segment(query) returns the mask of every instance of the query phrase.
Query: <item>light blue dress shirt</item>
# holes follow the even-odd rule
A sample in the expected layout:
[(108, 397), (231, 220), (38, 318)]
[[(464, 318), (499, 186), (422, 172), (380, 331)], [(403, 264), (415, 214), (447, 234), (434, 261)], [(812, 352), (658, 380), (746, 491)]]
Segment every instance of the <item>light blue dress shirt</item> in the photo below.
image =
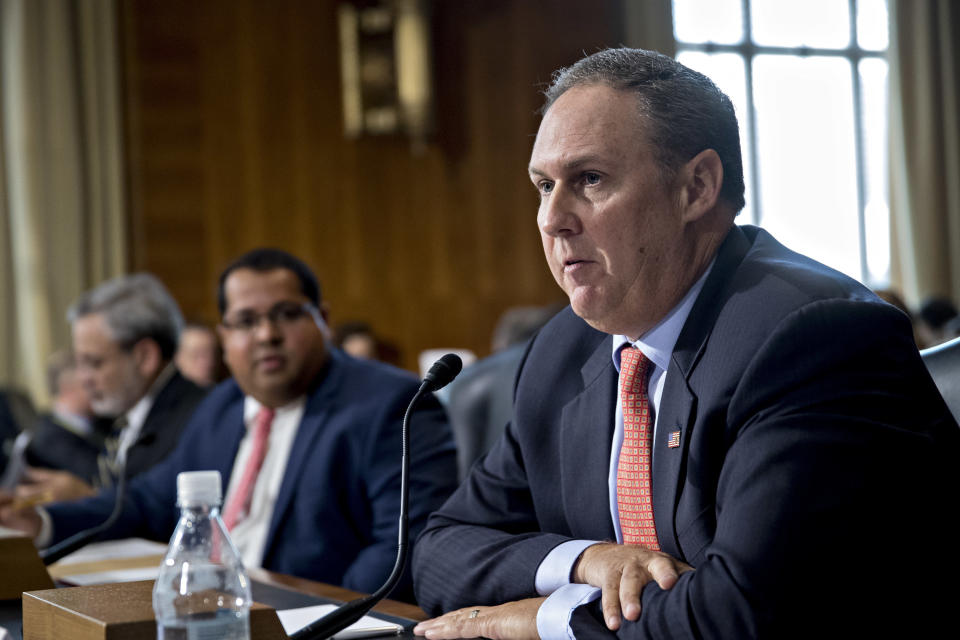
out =
[[(600, 541), (584, 540), (571, 540), (556, 546), (541, 562), (535, 578), (535, 586), (539, 595), (549, 596), (539, 609), (537, 616), (537, 629), (542, 640), (575, 640), (569, 625), (570, 617), (575, 609), (600, 597), (601, 589), (589, 585), (570, 583), (570, 577), (574, 564), (585, 549)], [(704, 273), (679, 302), (657, 325), (633, 342), (626, 336), (614, 335), (612, 342), (613, 363), (619, 375), (621, 348), (630, 345), (637, 347), (653, 364), (648, 384), (648, 392), (654, 417), (654, 435), (656, 431), (657, 417), (670, 359), (675, 345), (695, 301), (713, 265), (712, 261)], [(624, 429), (620, 394), (618, 389), (615, 417), (615, 429), (611, 447), (608, 477), (609, 506), (617, 543), (622, 543), (616, 492), (617, 467)], [(656, 450), (652, 454), (656, 465)]]

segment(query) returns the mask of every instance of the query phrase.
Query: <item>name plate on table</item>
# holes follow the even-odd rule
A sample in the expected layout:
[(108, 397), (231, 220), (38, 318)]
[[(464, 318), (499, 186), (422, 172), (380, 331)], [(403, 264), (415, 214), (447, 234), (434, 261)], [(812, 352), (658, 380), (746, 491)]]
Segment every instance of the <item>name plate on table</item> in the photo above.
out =
[(53, 588), (54, 584), (35, 548), (31, 539), (20, 532), (0, 527), (0, 600), (11, 600), (20, 598), (23, 591)]
[[(27, 592), (23, 594), (23, 640), (156, 640), (156, 625), (152, 604), (153, 580)], [(252, 640), (286, 640), (287, 636), (274, 609), (255, 602), (250, 609), (250, 627)]]

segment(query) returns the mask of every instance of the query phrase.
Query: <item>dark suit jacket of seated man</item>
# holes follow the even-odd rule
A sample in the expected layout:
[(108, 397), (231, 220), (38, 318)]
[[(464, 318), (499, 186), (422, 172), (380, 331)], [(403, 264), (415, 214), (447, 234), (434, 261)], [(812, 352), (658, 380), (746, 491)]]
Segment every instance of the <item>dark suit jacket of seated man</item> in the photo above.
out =
[[(547, 109), (531, 158), (531, 176), (542, 196), (538, 218), (548, 261), (573, 304), (550, 321), (528, 347), (516, 383), (514, 417), (505, 434), (429, 522), (415, 548), (414, 577), (419, 604), (429, 613), (449, 612), (414, 629), (429, 638), (466, 637), (780, 638), (805, 637), (933, 637), (951, 623), (956, 589), (945, 587), (957, 571), (952, 511), (957, 498), (960, 432), (920, 361), (907, 318), (854, 280), (785, 248), (761, 228), (731, 225), (738, 198), (717, 194), (737, 168), (725, 165), (737, 140), (735, 119), (727, 141), (708, 138), (718, 128), (699, 125), (708, 137), (686, 153), (672, 171), (657, 172), (661, 155), (650, 150), (665, 91), (696, 104), (667, 105), (666, 110), (696, 123), (690, 112), (722, 96), (705, 78), (651, 52), (615, 50), (593, 54), (602, 70), (626, 61), (639, 69), (625, 90), (607, 76), (566, 89)], [(652, 544), (620, 544), (616, 447), (619, 346), (633, 342), (655, 364), (650, 379), (653, 413), (651, 503), (658, 551)], [(676, 294), (657, 294), (659, 285), (671, 279), (682, 284)], [(656, 187), (663, 174), (674, 177), (675, 190)], [(642, 121), (640, 141), (629, 131)]]
[[(143, 536), (159, 540), (169, 539), (177, 519), (176, 476), (181, 471), (212, 469), (220, 471), (225, 485), (224, 517), (245, 564), (337, 584), (361, 591), (375, 591), (391, 572), (396, 555), (400, 502), (402, 417), (420, 384), (412, 375), (381, 363), (358, 361), (329, 346), (319, 286), (313, 273), (297, 258), (276, 249), (257, 249), (241, 256), (225, 269), (220, 279), (218, 302), (222, 317), (218, 330), (232, 377), (210, 392), (185, 427), (177, 447), (164, 461), (130, 482), (120, 518), (103, 537)], [(433, 396), (426, 397), (411, 417), (409, 529), (413, 537), (421, 530), (429, 513), (442, 504), (456, 486), (455, 448), (444, 411)], [(0, 504), (5, 523), (46, 538), (49, 528), (54, 542), (105, 520), (116, 500), (112, 489), (83, 501), (48, 505), (51, 527), (41, 527), (40, 515), (14, 511)], [(394, 593), (395, 597), (411, 597), (410, 576)]]
[[(304, 416), (296, 434), (272, 514), (261, 564), (264, 568), (368, 592), (377, 589), (389, 573), (395, 561), (400, 497), (399, 488), (400, 426), (405, 408), (419, 385), (414, 378), (384, 364), (354, 359), (337, 350), (331, 350), (325, 367), (308, 396)], [(104, 538), (139, 536), (164, 541), (170, 538), (179, 514), (176, 508), (176, 475), (181, 471), (214, 469), (220, 471), (226, 487), (244, 431), (243, 416), (244, 394), (232, 378), (217, 386), (201, 404), (181, 436), (180, 444), (166, 460), (130, 482), (121, 518)], [(441, 505), (456, 485), (455, 455), (445, 413), (432, 396), (413, 415), (411, 426), (411, 468), (410, 529), (414, 536), (423, 528), (429, 513)], [(111, 490), (86, 501), (49, 506), (55, 540), (103, 521), (114, 505), (115, 493)], [(409, 584), (393, 596), (409, 597)]]

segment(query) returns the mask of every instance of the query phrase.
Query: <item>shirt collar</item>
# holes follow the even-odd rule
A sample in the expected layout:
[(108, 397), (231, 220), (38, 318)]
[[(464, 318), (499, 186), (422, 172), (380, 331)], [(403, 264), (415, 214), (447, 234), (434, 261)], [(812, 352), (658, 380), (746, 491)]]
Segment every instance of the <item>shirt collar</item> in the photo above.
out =
[[(257, 399), (250, 395), (246, 395), (244, 399), (244, 423), (248, 429), (253, 424), (255, 418), (263, 406)], [(276, 416), (280, 416), (300, 409), (305, 406), (307, 397), (304, 395), (281, 407), (276, 409)]]
[(623, 347), (630, 345), (637, 347), (659, 369), (666, 371), (673, 350), (694, 303), (701, 290), (715, 262), (715, 257), (701, 276), (690, 288), (678, 304), (674, 306), (662, 320), (635, 341), (631, 341), (626, 335), (613, 335), (612, 348), (612, 355), (614, 364), (619, 374), (620, 368), (620, 352)]

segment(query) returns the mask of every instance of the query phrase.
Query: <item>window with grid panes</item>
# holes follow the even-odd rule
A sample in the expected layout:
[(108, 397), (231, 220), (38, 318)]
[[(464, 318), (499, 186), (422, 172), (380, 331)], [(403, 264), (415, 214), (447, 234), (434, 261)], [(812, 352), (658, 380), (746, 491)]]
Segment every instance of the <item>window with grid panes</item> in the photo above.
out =
[(789, 247), (825, 263), (875, 288), (889, 283), (890, 250), (887, 187), (887, 68), (888, 24), (886, 0), (672, 0), (678, 61), (711, 77), (734, 103), (740, 124), (748, 203), (737, 220), (763, 226)]

